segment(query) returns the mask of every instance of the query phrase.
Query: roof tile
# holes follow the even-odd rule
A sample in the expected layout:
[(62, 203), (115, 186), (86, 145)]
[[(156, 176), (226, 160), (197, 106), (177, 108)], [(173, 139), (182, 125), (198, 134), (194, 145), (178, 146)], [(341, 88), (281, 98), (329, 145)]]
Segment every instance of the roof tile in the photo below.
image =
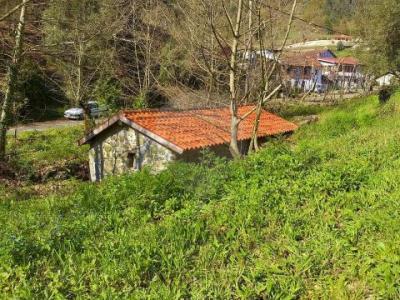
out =
[[(216, 109), (204, 109), (185, 111), (161, 111), (147, 110), (125, 111), (123, 113), (124, 117), (151, 132), (177, 146), (184, 151), (229, 143), (230, 139), (230, 131), (231, 117), (229, 108), (220, 108)], [(261, 115), (258, 136), (260, 137), (271, 136), (294, 131), (298, 126), (275, 115), (263, 110)], [(250, 139), (252, 134), (256, 113), (253, 112), (239, 124), (238, 140), (243, 140)], [(240, 117), (255, 109), (254, 105), (240, 106), (238, 110)]]

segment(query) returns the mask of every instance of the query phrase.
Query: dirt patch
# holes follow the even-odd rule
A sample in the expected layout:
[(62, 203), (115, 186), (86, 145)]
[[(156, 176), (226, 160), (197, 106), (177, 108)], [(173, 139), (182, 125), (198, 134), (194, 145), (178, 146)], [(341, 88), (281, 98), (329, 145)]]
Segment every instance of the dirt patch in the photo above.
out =
[(65, 161), (57, 164), (58, 165), (47, 166), (42, 168), (31, 174), (28, 174), (14, 166), (10, 163), (4, 162), (0, 162), (0, 183), (1, 183), (7, 186), (19, 185), (24, 182), (37, 183), (45, 183), (49, 181), (61, 181), (70, 179), (74, 178), (83, 181), (89, 181), (89, 169), (87, 164), (83, 164), (78, 161)]
[(56, 180), (60, 181), (69, 179), (73, 178), (85, 181), (89, 180), (89, 169), (87, 165), (80, 162), (69, 161), (65, 161), (58, 164), (57, 165), (47, 166), (39, 170), (30, 178), (32, 182), (39, 183), (44, 183), (51, 180)]
[(44, 167), (35, 171), (35, 173), (28, 173), (21, 170), (18, 170), (9, 163), (0, 162), (0, 199), (14, 199), (20, 201), (36, 198), (41, 198), (52, 194), (61, 195), (66, 195), (72, 193), (75, 187), (79, 185), (82, 182), (89, 180), (89, 173), (88, 166), (77, 161), (67, 161), (56, 165)]
[(6, 162), (0, 161), (0, 181), (3, 180), (3, 181), (8, 180), (15, 180), (17, 177), (17, 172), (8, 164)]

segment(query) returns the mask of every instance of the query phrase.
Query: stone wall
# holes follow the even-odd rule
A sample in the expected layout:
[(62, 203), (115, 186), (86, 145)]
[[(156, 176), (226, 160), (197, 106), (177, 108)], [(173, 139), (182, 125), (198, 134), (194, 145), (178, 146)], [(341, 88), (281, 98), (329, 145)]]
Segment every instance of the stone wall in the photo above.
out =
[(116, 124), (105, 131), (94, 139), (90, 147), (89, 156), (90, 172), (92, 181), (98, 181), (109, 175), (118, 175), (139, 170), (146, 166), (150, 167), (150, 169), (156, 172), (165, 169), (168, 163), (176, 158), (175, 153), (131, 128), (123, 124)]

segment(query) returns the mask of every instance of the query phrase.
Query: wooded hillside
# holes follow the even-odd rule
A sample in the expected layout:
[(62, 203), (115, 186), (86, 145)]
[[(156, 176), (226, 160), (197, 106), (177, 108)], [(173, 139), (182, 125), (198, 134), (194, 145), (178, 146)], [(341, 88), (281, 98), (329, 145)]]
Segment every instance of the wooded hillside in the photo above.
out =
[[(216, 105), (229, 93), (225, 78), (224, 53), (220, 46), (230, 48), (222, 7), (215, 5), (215, 9), (210, 10), (213, 1), (197, 0), (145, 1), (111, 0), (81, 1), (50, 0), (45, 1), (32, 1), (27, 8), (25, 53), (20, 86), (19, 106), (28, 114), (32, 109), (39, 111), (46, 107), (64, 103), (77, 104), (82, 99), (93, 98), (113, 107), (129, 106), (140, 107), (165, 105), (167, 100), (178, 99), (171, 106), (186, 107), (202, 104)], [(348, 30), (357, 1), (305, 1), (300, 1), (296, 15), (327, 27), (326, 30), (307, 25), (295, 19), (289, 42), (296, 42), (328, 34), (329, 28)], [(281, 12), (290, 13), (291, 1), (276, 1), (261, 4), (261, 13), (268, 22), (263, 29), (263, 45), (272, 48), (278, 46), (284, 35), (288, 16)], [(7, 61), (12, 50), (13, 35), (18, 13), (0, 23), (2, 39), (1, 52), (1, 74), (5, 74)], [(210, 26), (211, 19), (225, 37), (217, 42)], [(0, 9), (0, 13), (5, 13), (20, 2), (6, 0)], [(229, 10), (234, 11), (235, 3), (227, 1)]]

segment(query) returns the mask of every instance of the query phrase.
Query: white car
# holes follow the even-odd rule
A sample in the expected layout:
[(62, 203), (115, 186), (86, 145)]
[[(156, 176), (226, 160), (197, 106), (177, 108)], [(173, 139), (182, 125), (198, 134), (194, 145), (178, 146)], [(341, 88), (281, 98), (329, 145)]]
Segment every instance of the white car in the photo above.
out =
[[(84, 117), (84, 110), (81, 108), (70, 108), (64, 112), (64, 117), (68, 119), (75, 120), (82, 120)], [(90, 108), (90, 113), (91, 117), (95, 118), (100, 117), (100, 115), (107, 109), (100, 109), (98, 103), (94, 101), (89, 101), (88, 104), (89, 110)]]

